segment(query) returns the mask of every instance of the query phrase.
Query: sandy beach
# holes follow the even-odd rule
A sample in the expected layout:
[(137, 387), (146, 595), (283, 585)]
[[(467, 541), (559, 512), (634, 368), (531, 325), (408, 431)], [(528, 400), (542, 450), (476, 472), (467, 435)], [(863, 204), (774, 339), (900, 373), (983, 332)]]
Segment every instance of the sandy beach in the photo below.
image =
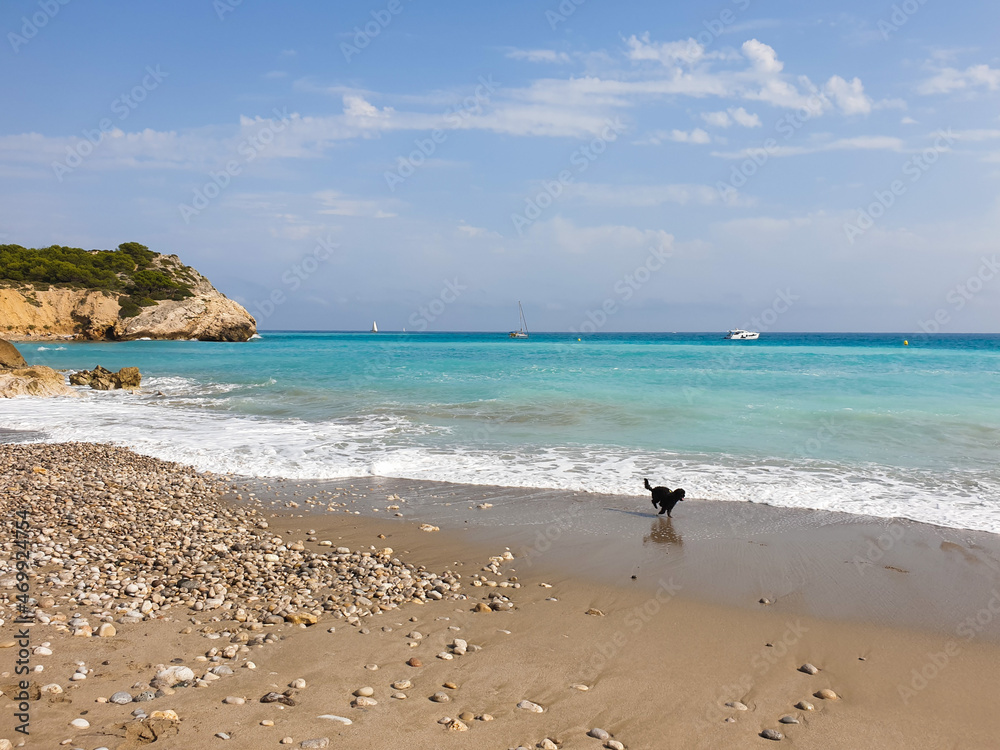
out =
[[(992, 694), (1000, 652), (1000, 543), (995, 536), (899, 521), (688, 498), (669, 519), (655, 517), (646, 497), (605, 496), (370, 478), (311, 483), (213, 477), (102, 445), (4, 445), (0, 492), (5, 529), (0, 576), (0, 736), (16, 746), (122, 750), (156, 743), (160, 747), (220, 747), (479, 748), (705, 748), (770, 746), (770, 732), (788, 746), (807, 748), (989, 748), (1000, 731)], [(15, 524), (19, 510), (27, 510), (32, 624), (17, 624)], [(28, 677), (16, 675), (24, 640), (28, 644)], [(31, 735), (15, 732), (25, 701)], [(18, 697), (22, 678), (29, 681), (27, 702)]]

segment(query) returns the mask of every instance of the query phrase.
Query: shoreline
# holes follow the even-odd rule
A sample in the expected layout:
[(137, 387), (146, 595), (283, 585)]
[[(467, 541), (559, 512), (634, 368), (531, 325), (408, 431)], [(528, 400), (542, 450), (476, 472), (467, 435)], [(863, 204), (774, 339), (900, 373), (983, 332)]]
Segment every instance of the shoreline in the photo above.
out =
[[(29, 487), (30, 502), (61, 503), (72, 493), (74, 505), (35, 522), (40, 529), (92, 517), (86, 528), (68, 525), (64, 548), (94, 556), (100, 549), (89, 528), (118, 517), (108, 511), (108, 495), (127, 506), (140, 488), (120, 482), (131, 467), (163, 476), (178, 511), (217, 505), (224, 512), (198, 522), (199, 533), (225, 533), (228, 514), (268, 521), (255, 537), (283, 542), (272, 554), (301, 560), (264, 586), (265, 596), (298, 595), (283, 581), (348, 549), (371, 555), (384, 548), (412, 569), (452, 577), (459, 588), (376, 611), (357, 598), (358, 615), (322, 613), (314, 626), (288, 620), (241, 622), (217, 605), (199, 612), (182, 604), (130, 618), (114, 607), (68, 601), (77, 579), (55, 586), (49, 574), (32, 579), (34, 598), (52, 598), (30, 632), (35, 664), (32, 738), (28, 745), (135, 750), (149, 731), (194, 750), (218, 747), (220, 732), (248, 748), (327, 738), (332, 746), (359, 748), (617, 748), (757, 746), (765, 730), (780, 731), (793, 747), (814, 748), (988, 746), (1000, 731), (991, 693), (1000, 652), (989, 587), (1000, 584), (991, 567), (998, 549), (987, 536), (909, 524), (881, 559), (860, 572), (839, 558), (889, 523), (831, 517), (829, 513), (687, 500), (676, 507), (672, 523), (650, 517), (646, 498), (559, 493), (564, 509), (533, 491), (369, 478), (318, 483), (213, 477), (117, 448), (76, 444), (18, 444), (12, 448), (45, 463), (0, 473), (0, 499), (6, 511), (22, 500), (10, 487)], [(167, 546), (169, 555), (208, 554), (195, 580), (213, 597), (214, 566), (239, 573), (226, 552), (195, 544), (182, 554)], [(11, 738), (12, 684), (11, 651), (0, 647), (0, 738)], [(175, 664), (205, 675), (189, 687), (155, 688), (155, 674)], [(76, 637), (65, 626), (77, 614), (93, 624), (113, 622), (118, 631), (111, 637)], [(963, 617), (989, 613), (992, 620), (968, 638), (956, 629)], [(146, 583), (168, 595), (177, 575), (165, 569)], [(115, 705), (110, 697), (157, 689), (151, 701)], [(1, 614), (0, 646), (14, 636), (13, 618)], [(149, 554), (140, 546), (117, 566), (139, 566)], [(288, 692), (292, 703), (265, 703), (263, 696)], [(353, 693), (371, 686), (372, 704), (359, 703)], [(70, 679), (81, 661), (91, 670), (85, 680)], [(217, 488), (203, 500), (196, 490), (200, 481)], [(800, 577), (790, 559), (812, 560)], [(123, 598), (134, 613), (145, 594)], [(608, 741), (587, 736), (596, 727), (610, 734)], [(814, 696), (826, 688), (838, 694), (835, 701)], [(524, 700), (539, 705), (541, 713), (517, 707)], [(817, 665), (816, 675), (798, 671), (805, 662)], [(91, 725), (81, 731), (68, 726), (76, 718)]]

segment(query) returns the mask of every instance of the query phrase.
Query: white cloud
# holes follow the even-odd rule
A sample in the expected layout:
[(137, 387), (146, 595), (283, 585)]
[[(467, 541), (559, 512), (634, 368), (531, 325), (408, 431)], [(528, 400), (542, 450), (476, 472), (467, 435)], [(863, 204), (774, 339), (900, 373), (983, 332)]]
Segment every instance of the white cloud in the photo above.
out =
[[(900, 138), (885, 136), (858, 136), (856, 137), (839, 139), (820, 144), (807, 146), (778, 146), (766, 152), (771, 157), (791, 156), (831, 151), (854, 150), (877, 150), (902, 151), (904, 144)], [(713, 156), (730, 159), (742, 159), (761, 154), (763, 148), (749, 148), (734, 152), (712, 152)]]
[(397, 215), (392, 212), (384, 210), (385, 203), (381, 201), (354, 199), (350, 198), (335, 190), (325, 190), (313, 194), (314, 198), (325, 207), (317, 212), (324, 215), (378, 218), (391, 218)]
[[(709, 185), (689, 184), (632, 185), (592, 183), (580, 183), (567, 186), (566, 197), (579, 200), (587, 204), (618, 207), (643, 208), (655, 207), (667, 204), (688, 205), (716, 205), (724, 203), (718, 191)], [(726, 203), (735, 204), (737, 195)]]
[(702, 117), (708, 125), (723, 128), (729, 128), (734, 122), (741, 126), (751, 128), (756, 127), (760, 127), (762, 123), (758, 115), (749, 113), (742, 107), (737, 108), (730, 108), (726, 111), (712, 112), (702, 113)]
[(1000, 86), (1000, 69), (989, 67), (986, 63), (968, 67), (964, 71), (951, 67), (940, 68), (935, 75), (920, 83), (917, 88), (918, 92), (925, 95), (944, 94), (959, 91), (967, 91), (982, 88), (995, 92)]
[(506, 55), (508, 58), (535, 63), (568, 63), (572, 60), (567, 53), (546, 49), (512, 49)]
[[(629, 48), (628, 55), (629, 59), (636, 61), (656, 60), (666, 66), (672, 66), (681, 63), (690, 66), (706, 58), (705, 48), (693, 38), (678, 41), (659, 43), (651, 42), (648, 31), (639, 37), (632, 35), (625, 41)], [(711, 57), (717, 57), (719, 53), (712, 53)]]
[(860, 79), (856, 77), (849, 82), (837, 75), (833, 75), (825, 85), (825, 91), (844, 115), (862, 114), (867, 115), (872, 111), (872, 103), (869, 97), (865, 95), (863, 85)]
[(631, 226), (617, 225), (607, 225), (592, 227), (579, 227), (572, 221), (558, 215), (550, 221), (535, 222), (525, 235), (529, 244), (536, 244), (574, 255), (589, 255), (597, 257), (612, 257), (621, 252), (630, 250), (654, 248), (669, 248), (673, 246), (674, 236), (664, 230), (646, 230)]
[(741, 48), (744, 54), (752, 64), (755, 70), (764, 73), (778, 73), (783, 70), (784, 64), (777, 59), (777, 54), (773, 48), (755, 39), (751, 39), (744, 43)]
[(901, 119), (900, 124), (907, 125), (914, 124), (918, 124), (918, 121), (909, 116), (905, 116)]
[(696, 128), (689, 132), (677, 129), (669, 130), (660, 130), (652, 132), (643, 140), (636, 143), (639, 145), (661, 145), (665, 142), (690, 143), (692, 144), (703, 145), (711, 142), (711, 136), (704, 130), (700, 128)]

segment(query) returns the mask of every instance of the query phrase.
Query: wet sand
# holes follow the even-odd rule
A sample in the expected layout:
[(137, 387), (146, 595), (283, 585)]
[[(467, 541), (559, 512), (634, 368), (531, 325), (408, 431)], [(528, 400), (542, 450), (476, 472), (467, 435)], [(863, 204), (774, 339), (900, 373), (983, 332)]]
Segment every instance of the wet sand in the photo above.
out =
[[(32, 643), (50, 642), (53, 655), (32, 657), (46, 668), (34, 684), (59, 683), (65, 692), (32, 701), (32, 746), (123, 750), (143, 746), (142, 732), (158, 732), (157, 746), (197, 749), (229, 745), (236, 748), (295, 747), (311, 738), (330, 738), (329, 747), (498, 748), (526, 747), (599, 748), (606, 744), (586, 733), (600, 727), (628, 748), (746, 748), (772, 745), (758, 734), (767, 728), (783, 732), (782, 746), (809, 748), (988, 748), (1000, 733), (993, 695), (999, 658), (998, 540), (990, 535), (845, 515), (692, 500), (679, 504), (672, 520), (653, 517), (648, 500), (366, 478), (313, 484), (253, 481), (235, 492), (229, 502), (259, 507), (272, 533), (322, 553), (321, 541), (361, 551), (389, 546), (401, 561), (461, 574), (460, 599), (409, 604), (350, 623), (325, 617), (315, 625), (265, 625), (279, 640), (224, 660), (234, 672), (203, 687), (182, 688), (147, 703), (109, 704), (97, 700), (147, 685), (159, 666), (182, 662), (199, 672), (218, 662), (196, 660), (227, 644), (241, 626), (214, 613), (171, 610), (162, 618), (120, 626), (114, 638), (77, 638), (33, 624)], [(14, 739), (10, 698), (12, 652), (0, 648), (0, 737)], [(293, 706), (259, 701), (269, 691), (283, 692), (298, 678), (306, 680)], [(130, 722), (135, 708), (176, 711), (180, 722)], [(511, 599), (511, 610), (473, 611), (498, 592)], [(376, 706), (352, 708), (353, 691), (372, 686)], [(442, 659), (458, 637), (482, 649)], [(95, 668), (86, 681), (69, 682), (76, 660)], [(470, 712), (462, 732), (437, 723)], [(543, 707), (541, 714), (516, 708), (525, 699)], [(68, 722), (82, 716), (92, 727), (75, 731)], [(838, 701), (813, 697), (821, 689), (835, 690)], [(514, 558), (485, 571), (508, 548)], [(0, 628), (0, 642), (13, 636), (10, 620)], [(807, 661), (821, 670), (812, 676), (797, 669)], [(429, 700), (436, 691), (450, 696), (443, 704)], [(390, 685), (402, 679), (413, 684), (400, 692)], [(814, 711), (794, 708), (800, 700), (812, 703)], [(246, 699), (244, 704), (224, 704), (226, 696)], [(793, 716), (799, 724), (779, 724), (781, 716)], [(346, 726), (324, 714), (349, 718)], [(5, 513), (19, 500), (6, 497)], [(441, 528), (422, 532), (422, 522)]]

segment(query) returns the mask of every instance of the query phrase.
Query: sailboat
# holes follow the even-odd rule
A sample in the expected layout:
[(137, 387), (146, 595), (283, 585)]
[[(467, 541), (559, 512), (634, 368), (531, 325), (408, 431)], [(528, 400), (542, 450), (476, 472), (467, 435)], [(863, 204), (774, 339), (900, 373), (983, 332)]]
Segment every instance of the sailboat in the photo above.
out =
[(520, 301), (518, 302), (520, 319), (520, 326), (519, 330), (509, 332), (509, 337), (516, 339), (525, 339), (529, 338), (523, 311)]
[(371, 330), (370, 333), (378, 333), (377, 323), (373, 320), (373, 325)]

